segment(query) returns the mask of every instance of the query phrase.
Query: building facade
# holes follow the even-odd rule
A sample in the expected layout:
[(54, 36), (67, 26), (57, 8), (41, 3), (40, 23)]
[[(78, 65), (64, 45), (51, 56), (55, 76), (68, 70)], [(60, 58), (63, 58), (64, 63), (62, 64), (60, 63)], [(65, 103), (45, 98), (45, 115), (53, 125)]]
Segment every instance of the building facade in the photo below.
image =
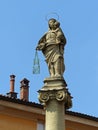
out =
[[(30, 102), (21, 100), (20, 99), (10, 98), (9, 97), (0, 95), (0, 130), (45, 130), (45, 110), (44, 110), (42, 105), (35, 103)], [(82, 114), (74, 112), (68, 111), (66, 111), (65, 114), (65, 118), (66, 130), (98, 130), (98, 118), (87, 115)]]
[[(17, 98), (17, 93), (15, 92), (14, 91), (15, 77), (16, 76), (12, 75), (10, 77), (10, 91), (5, 97), (4, 95), (0, 95), (0, 130), (45, 130), (45, 111), (42, 105), (37, 103), (31, 102), (29, 100), (29, 81), (25, 78), (19, 83), (21, 83), (20, 88), (20, 99)], [(65, 111), (65, 122), (66, 130), (98, 130), (98, 118), (83, 114), (70, 111)]]

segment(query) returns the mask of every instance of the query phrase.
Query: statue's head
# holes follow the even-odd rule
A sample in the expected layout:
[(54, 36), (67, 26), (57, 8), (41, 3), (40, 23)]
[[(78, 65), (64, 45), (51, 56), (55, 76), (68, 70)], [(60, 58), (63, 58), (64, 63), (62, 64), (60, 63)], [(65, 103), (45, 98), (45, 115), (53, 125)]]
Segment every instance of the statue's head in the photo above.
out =
[(52, 18), (48, 21), (49, 27), (50, 29), (54, 29), (54, 30), (60, 26), (60, 24), (56, 19)]

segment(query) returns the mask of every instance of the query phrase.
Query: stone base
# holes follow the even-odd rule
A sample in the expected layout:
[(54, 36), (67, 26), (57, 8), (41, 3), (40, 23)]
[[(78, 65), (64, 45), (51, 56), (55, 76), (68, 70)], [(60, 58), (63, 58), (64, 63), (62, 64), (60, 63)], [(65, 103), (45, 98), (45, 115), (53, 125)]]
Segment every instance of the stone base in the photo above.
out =
[(57, 90), (65, 88), (67, 85), (63, 77), (49, 77), (50, 78), (46, 78), (44, 81), (44, 87), (40, 90), (52, 90), (57, 89), (55, 90), (59, 89)]

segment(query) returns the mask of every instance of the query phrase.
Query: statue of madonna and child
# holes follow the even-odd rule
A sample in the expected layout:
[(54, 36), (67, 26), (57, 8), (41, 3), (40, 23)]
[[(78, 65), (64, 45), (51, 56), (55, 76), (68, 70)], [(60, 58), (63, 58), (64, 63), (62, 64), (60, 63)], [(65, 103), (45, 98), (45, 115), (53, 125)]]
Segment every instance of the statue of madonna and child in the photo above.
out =
[(36, 50), (38, 50), (42, 51), (43, 55), (44, 54), (46, 62), (48, 66), (49, 74), (50, 72), (50, 77), (63, 77), (63, 74), (65, 70), (64, 57), (64, 47), (66, 43), (66, 39), (62, 30), (60, 27), (60, 24), (56, 19), (52, 18), (48, 21), (49, 28), (48, 32), (43, 35), (41, 39), (40, 39), (36, 48)]

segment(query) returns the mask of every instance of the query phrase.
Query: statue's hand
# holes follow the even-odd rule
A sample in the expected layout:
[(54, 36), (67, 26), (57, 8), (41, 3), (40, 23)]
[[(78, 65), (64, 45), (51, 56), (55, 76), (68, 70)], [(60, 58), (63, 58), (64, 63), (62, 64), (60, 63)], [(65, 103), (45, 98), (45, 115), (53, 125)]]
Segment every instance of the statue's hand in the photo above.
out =
[(46, 46), (45, 45), (44, 43), (40, 43), (36, 48), (36, 50), (44, 50), (42, 49)]
[(39, 50), (38, 46), (37, 45), (36, 50)]

